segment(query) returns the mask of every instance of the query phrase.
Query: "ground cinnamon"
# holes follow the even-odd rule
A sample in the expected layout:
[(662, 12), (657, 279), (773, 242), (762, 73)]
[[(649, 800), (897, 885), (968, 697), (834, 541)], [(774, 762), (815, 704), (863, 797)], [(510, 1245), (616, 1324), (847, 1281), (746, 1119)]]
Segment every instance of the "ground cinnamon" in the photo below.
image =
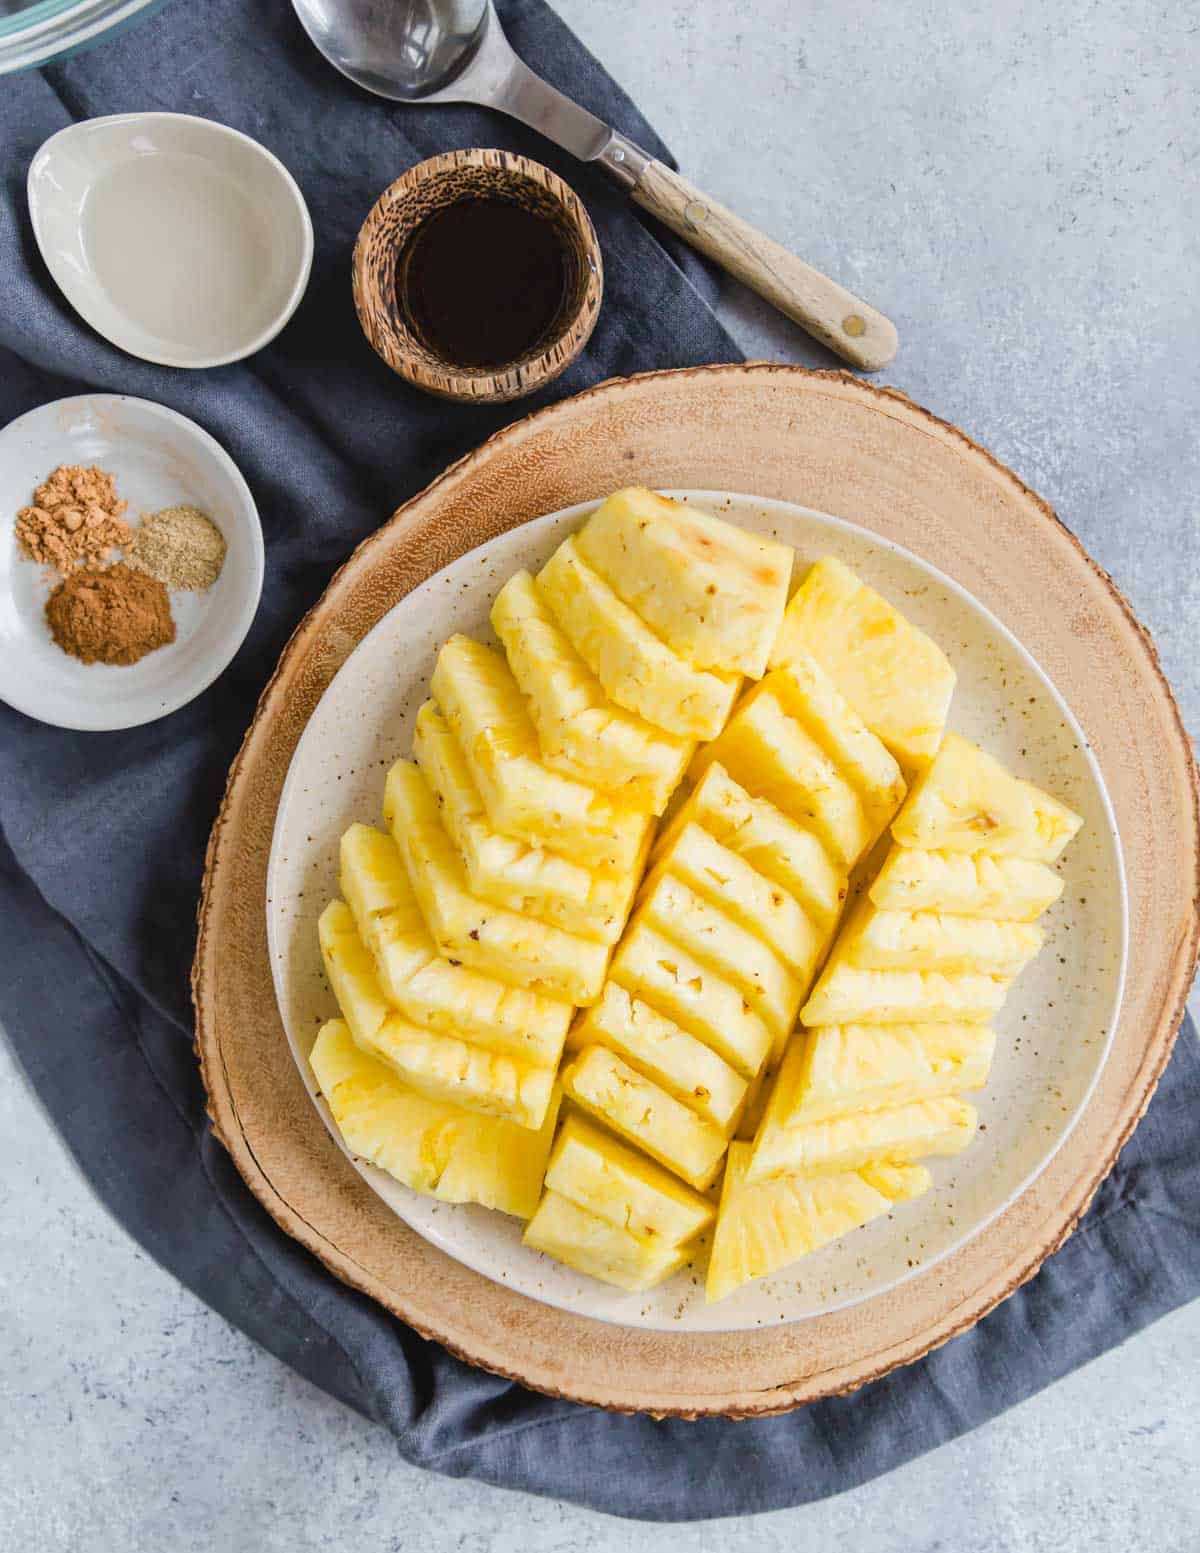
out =
[(44, 609), (52, 635), (60, 647), (84, 663), (131, 665), (148, 653), (175, 640), (176, 632), (166, 588), (157, 579), (121, 563), (108, 568), (84, 568), (71, 571), (51, 594)]

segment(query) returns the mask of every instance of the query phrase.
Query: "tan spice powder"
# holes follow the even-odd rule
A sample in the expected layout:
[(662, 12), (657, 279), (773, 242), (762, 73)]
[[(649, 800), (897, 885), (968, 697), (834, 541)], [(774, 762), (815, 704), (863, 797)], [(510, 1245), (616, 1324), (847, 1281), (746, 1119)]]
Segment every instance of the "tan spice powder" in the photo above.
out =
[(57, 467), (34, 492), (33, 504), (18, 511), (15, 527), (19, 545), (32, 560), (55, 568), (64, 576), (81, 563), (105, 559), (113, 550), (127, 545), (132, 535), (131, 527), (120, 518), (128, 504), (117, 498), (114, 477), (96, 466), (66, 465)]
[(74, 569), (52, 592), (44, 609), (52, 635), (60, 647), (85, 664), (131, 665), (153, 650), (175, 641), (176, 631), (165, 586), (156, 579), (120, 563), (111, 567)]
[(225, 538), (215, 523), (201, 509), (189, 504), (181, 504), (144, 516), (125, 552), (130, 565), (157, 578), (171, 588), (201, 592), (212, 586), (223, 568), (227, 547)]

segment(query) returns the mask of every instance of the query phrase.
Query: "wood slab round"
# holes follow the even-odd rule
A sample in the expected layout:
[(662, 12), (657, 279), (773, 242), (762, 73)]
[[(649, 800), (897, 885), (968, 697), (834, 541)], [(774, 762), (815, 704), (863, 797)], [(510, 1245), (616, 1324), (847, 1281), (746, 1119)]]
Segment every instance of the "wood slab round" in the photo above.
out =
[[(1195, 967), (1200, 916), (1200, 818), (1192, 751), (1150, 639), (1117, 590), (1045, 504), (970, 439), (895, 392), (840, 374), (758, 364), (657, 373), (608, 383), (511, 426), (448, 471), (357, 550), (291, 639), (233, 767), (210, 845), (193, 978), (199, 1051), (215, 1130), (256, 1196), (281, 1226), (346, 1281), (461, 1357), (545, 1392), (607, 1407), (687, 1416), (768, 1414), (860, 1386), (965, 1330), (1033, 1274), (1069, 1234), (1145, 1109), (1170, 1052)], [(969, 589), (1013, 630), (1064, 692), (1092, 742), (1117, 814), (1128, 871), (1131, 941), (1126, 999), (1111, 1053), (1086, 1113), (1042, 1177), (1002, 1216), (955, 1255), (896, 1290), (840, 1313), (759, 1332), (693, 1334), (623, 1329), (541, 1305), (466, 1269), (420, 1239), (366, 1187), (329, 1138), (296, 1073), (277, 1012), (267, 955), (264, 894), (275, 810), (294, 747), (324, 688), (362, 636), (407, 592), (458, 555), (515, 524), (630, 483), (743, 492), (788, 500), (851, 520), (913, 550)]]

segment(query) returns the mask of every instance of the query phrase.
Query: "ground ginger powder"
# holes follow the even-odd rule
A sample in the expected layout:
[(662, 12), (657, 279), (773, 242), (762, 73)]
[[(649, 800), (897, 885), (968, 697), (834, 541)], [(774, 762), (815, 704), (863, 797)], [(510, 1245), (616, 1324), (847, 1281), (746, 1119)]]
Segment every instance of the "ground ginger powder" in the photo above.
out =
[(108, 568), (76, 568), (52, 591), (44, 610), (54, 640), (64, 650), (85, 664), (131, 665), (146, 654), (175, 640), (176, 630), (166, 589), (160, 581), (121, 562)]
[(23, 551), (36, 562), (53, 567), (65, 576), (79, 564), (103, 560), (114, 550), (129, 544), (133, 530), (120, 518), (128, 505), (117, 497), (113, 475), (94, 466), (62, 465), (55, 469), (35, 490), (32, 504), (18, 511), (15, 528), (17, 539)]
[(194, 505), (180, 504), (144, 516), (125, 552), (130, 565), (157, 578), (171, 588), (203, 592), (217, 580), (224, 563), (227, 546), (222, 532), (206, 514)]

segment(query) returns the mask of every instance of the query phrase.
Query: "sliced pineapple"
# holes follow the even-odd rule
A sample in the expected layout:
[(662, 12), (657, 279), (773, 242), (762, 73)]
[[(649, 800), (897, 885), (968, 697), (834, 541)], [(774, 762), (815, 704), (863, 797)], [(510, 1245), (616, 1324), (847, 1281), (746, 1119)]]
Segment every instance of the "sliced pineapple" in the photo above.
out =
[(730, 1151), (706, 1282), (706, 1299), (711, 1303), (726, 1297), (748, 1281), (769, 1275), (851, 1231), (892, 1210), (896, 1203), (920, 1196), (932, 1183), (924, 1167), (899, 1164), (826, 1177), (808, 1178), (785, 1176), (762, 1182), (746, 1182), (751, 1146), (734, 1142)]
[(749, 1083), (745, 1104), (738, 1120), (734, 1136), (741, 1141), (752, 1140), (757, 1134), (777, 1080), (777, 1072), (767, 1066)]
[(573, 1113), (565, 1120), (552, 1151), (545, 1179), (545, 1187), (648, 1244), (676, 1246), (689, 1242), (710, 1226), (715, 1216), (712, 1204), (670, 1173), (580, 1115)]
[(695, 743), (663, 731), (611, 701), (596, 678), (559, 627), (528, 572), (520, 571), (510, 578), (493, 603), (490, 620), (505, 649), (510, 668), (529, 705), (544, 760), (554, 770), (605, 790), (623, 807), (660, 815), (684, 773)]
[(652, 852), (652, 863), (657, 864), (687, 823), (697, 824), (764, 876), (790, 893), (804, 909), (823, 938), (831, 933), (846, 895), (847, 871), (836, 867), (824, 846), (811, 831), (801, 827), (765, 798), (753, 797), (733, 779), (716, 759), (708, 764), (691, 794), (660, 835)]
[(914, 913), (881, 910), (863, 896), (840, 936), (834, 953), (840, 962), (867, 969), (928, 970), (952, 973), (985, 974), (1013, 979), (1041, 947), (1045, 937), (1041, 929), (1031, 924), (1003, 922), (930, 911)]
[(568, 856), (586, 867), (622, 871), (635, 867), (651, 824), (649, 817), (620, 806), (596, 788), (551, 770), (542, 760), (537, 735), (522, 694), (502, 655), (464, 636), (455, 634), (442, 646), (431, 682), (432, 692), (457, 740), (493, 827), (500, 832)]
[(640, 920), (630, 928), (614, 956), (610, 974), (613, 981), (647, 1003), (716, 1052), (739, 1073), (750, 1079), (759, 1072), (773, 1046), (771, 1030), (742, 993), (681, 947)]
[(870, 899), (883, 910), (916, 911), (933, 910), (1000, 921), (1031, 922), (1058, 899), (1063, 889), (1063, 879), (1043, 863), (1012, 857), (991, 857), (987, 855), (930, 851), (894, 846), (869, 889)]
[(747, 1178), (755, 1181), (785, 1174), (830, 1175), (857, 1170), (879, 1159), (902, 1163), (934, 1155), (955, 1155), (967, 1147), (976, 1132), (977, 1116), (974, 1106), (951, 1095), (889, 1108), (778, 1127), (769, 1113), (755, 1143)]
[(335, 899), (326, 906), (318, 920), (318, 939), (328, 979), (345, 1021), (360, 1048), (370, 1050), (376, 1034), (394, 1012), (385, 995), (377, 975), (373, 958), (359, 936), (352, 911), (344, 902)]
[(744, 1105), (747, 1082), (710, 1047), (610, 979), (599, 1002), (585, 1012), (569, 1032), (568, 1047), (576, 1051), (590, 1044), (603, 1045), (727, 1135)]
[(695, 667), (737, 672), (758, 678), (765, 672), (768, 656), (783, 618), (794, 553), (785, 545), (741, 529), (704, 511), (637, 487), (616, 491), (591, 515), (576, 539), (580, 554), (663, 641)]
[(437, 800), (444, 825), (464, 861), (470, 891), (479, 898), (605, 944), (615, 942), (625, 924), (642, 867), (641, 855), (631, 869), (619, 871), (592, 869), (545, 849), (498, 833), (491, 824), (460, 747), (434, 702), (428, 701), (418, 711), (414, 739), (414, 755)]
[(688, 1250), (670, 1245), (650, 1245), (552, 1191), (547, 1190), (525, 1230), (523, 1242), (592, 1277), (631, 1292), (641, 1292), (656, 1286), (688, 1260)]
[(995, 1034), (985, 1026), (970, 1024), (858, 1024), (799, 1031), (790, 1043), (768, 1109), (771, 1125), (785, 1128), (807, 1122), (884, 1109), (980, 1088), (986, 1083), (994, 1051)]
[(412, 1189), (451, 1203), (477, 1203), (527, 1220), (536, 1210), (561, 1098), (556, 1089), (538, 1132), (430, 1099), (403, 1084), (389, 1068), (357, 1047), (344, 1021), (332, 1020), (322, 1027), (310, 1055), (310, 1065), (348, 1150)]
[(790, 602), (770, 659), (772, 668), (787, 664), (804, 648), (818, 661), (864, 722), (907, 770), (924, 770), (938, 751), (957, 677), (949, 661), (933, 641), (839, 561), (827, 557), (816, 563)]
[(803, 982), (808, 980), (825, 939), (789, 891), (759, 873), (751, 864), (692, 821), (676, 831), (664, 849), (656, 854), (655, 866), (644, 882), (643, 893), (649, 895), (664, 874), (678, 879), (711, 904), (718, 907), (769, 947)]
[(340, 889), (352, 912), (359, 935), (371, 952), (385, 996), (395, 1006), (400, 1007), (404, 987), (425, 964), (436, 956), (437, 948), (426, 929), (399, 850), (391, 836), (366, 825), (355, 823), (343, 834), (340, 844)]
[(849, 966), (838, 957), (835, 948), (835, 958), (828, 963), (799, 1017), (807, 1027), (861, 1023), (988, 1023), (1002, 1006), (1009, 982), (993, 976), (968, 974), (948, 975), (934, 971), (872, 970)]
[(711, 969), (724, 981), (741, 991), (781, 1045), (793, 1025), (807, 981), (786, 966), (773, 951), (724, 912), (669, 873), (661, 875), (639, 904), (637, 918)]
[(699, 750), (690, 772), (698, 781), (713, 761), (719, 761), (730, 776), (755, 796), (767, 799), (800, 826), (816, 833), (840, 867), (848, 869), (873, 842), (877, 834), (861, 800), (814, 739), (782, 706), (767, 681), (760, 682), (745, 696), (721, 736)]
[(947, 734), (935, 761), (911, 791), (892, 828), (893, 837), (903, 846), (927, 850), (1020, 857), (1044, 863), (1053, 862), (1082, 826), (1082, 818), (1033, 784), (1011, 776), (997, 760), (955, 733)]
[(565, 634), (614, 702), (659, 727), (683, 739), (711, 739), (723, 728), (740, 685), (740, 677), (694, 668), (662, 642), (582, 558), (572, 537), (560, 545), (537, 578), (538, 588)]
[(428, 929), (445, 956), (501, 980), (579, 1004), (592, 1002), (602, 987), (608, 956), (606, 947), (537, 920), (482, 901), (470, 893), (463, 864), (440, 820), (436, 802), (423, 774), (409, 761), (397, 761), (388, 773), (385, 809)]
[(589, 1045), (562, 1072), (563, 1091), (581, 1107), (696, 1188), (703, 1191), (715, 1177), (725, 1154), (726, 1136), (605, 1048)]

